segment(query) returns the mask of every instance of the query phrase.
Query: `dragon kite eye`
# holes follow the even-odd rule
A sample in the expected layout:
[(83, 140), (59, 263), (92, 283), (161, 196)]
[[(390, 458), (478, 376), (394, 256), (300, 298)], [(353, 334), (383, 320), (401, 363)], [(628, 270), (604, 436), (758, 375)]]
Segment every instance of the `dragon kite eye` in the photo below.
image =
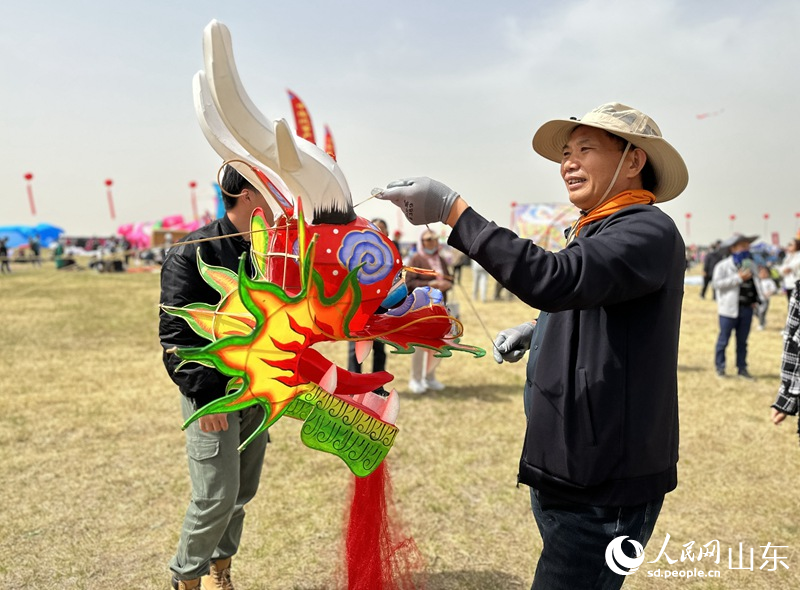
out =
[(353, 231), (344, 236), (338, 256), (341, 263), (350, 271), (363, 264), (358, 273), (358, 281), (363, 285), (370, 285), (386, 278), (392, 272), (394, 257), (392, 251), (378, 234), (373, 231)]

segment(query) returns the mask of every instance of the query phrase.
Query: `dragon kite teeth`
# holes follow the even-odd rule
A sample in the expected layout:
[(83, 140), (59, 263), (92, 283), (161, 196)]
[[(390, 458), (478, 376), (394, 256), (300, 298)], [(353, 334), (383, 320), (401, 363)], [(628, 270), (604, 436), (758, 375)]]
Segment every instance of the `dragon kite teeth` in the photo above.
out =
[(356, 359), (359, 364), (363, 364), (364, 362), (369, 356), (372, 351), (372, 341), (365, 340), (355, 342), (355, 349)]

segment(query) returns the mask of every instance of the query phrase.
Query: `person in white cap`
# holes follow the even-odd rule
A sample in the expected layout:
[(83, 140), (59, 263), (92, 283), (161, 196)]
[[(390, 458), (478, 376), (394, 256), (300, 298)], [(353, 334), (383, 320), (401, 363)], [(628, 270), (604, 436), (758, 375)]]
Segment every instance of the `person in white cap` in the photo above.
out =
[(750, 255), (749, 246), (758, 237), (735, 234), (722, 243), (722, 248), (728, 249), (729, 255), (713, 267), (712, 282), (715, 291), (718, 310), (719, 332), (715, 347), (715, 362), (716, 372), (719, 377), (725, 377), (726, 361), (725, 351), (731, 335), (735, 331), (736, 351), (736, 364), (738, 376), (745, 379), (754, 379), (747, 369), (747, 343), (752, 324), (752, 319), (757, 307), (764, 299), (759, 283), (755, 274), (757, 266)]
[(786, 255), (778, 269), (782, 277), (783, 286), (787, 297), (787, 301), (791, 302), (791, 295), (797, 281), (800, 280), (800, 239), (794, 238), (788, 242), (785, 251)]
[(482, 217), (455, 191), (430, 178), (410, 178), (392, 182), (379, 197), (399, 205), (414, 225), (441, 221), (453, 227), (448, 242), (481, 264), (500, 284), (540, 313), (536, 326), (531, 322), (500, 332), (494, 343), (495, 361), (518, 361), (530, 347), (524, 401), (528, 423), (517, 480), (531, 487), (531, 504), (544, 543), (532, 587), (536, 589), (619, 588), (625, 579), (624, 570), (638, 559), (653, 530), (665, 494), (677, 486), (678, 432), (677, 362), (686, 247), (673, 220), (654, 205), (677, 197), (688, 184), (688, 171), (679, 153), (663, 138), (655, 122), (644, 113), (620, 103), (601, 105), (580, 119), (553, 120), (543, 125), (532, 138), (535, 152), (559, 164), (569, 198), (581, 214), (568, 232), (568, 245), (559, 252), (549, 252)]

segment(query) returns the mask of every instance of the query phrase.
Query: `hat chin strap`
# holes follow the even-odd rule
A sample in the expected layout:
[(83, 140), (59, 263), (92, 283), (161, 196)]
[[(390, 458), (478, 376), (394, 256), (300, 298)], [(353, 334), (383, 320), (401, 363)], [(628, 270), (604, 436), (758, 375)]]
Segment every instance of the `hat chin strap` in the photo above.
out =
[(612, 188), (617, 180), (626, 156), (629, 151), (632, 144), (628, 141), (624, 149), (614, 174), (606, 190), (601, 198), (595, 206), (582, 213), (587, 214), (596, 209), (606, 201)]

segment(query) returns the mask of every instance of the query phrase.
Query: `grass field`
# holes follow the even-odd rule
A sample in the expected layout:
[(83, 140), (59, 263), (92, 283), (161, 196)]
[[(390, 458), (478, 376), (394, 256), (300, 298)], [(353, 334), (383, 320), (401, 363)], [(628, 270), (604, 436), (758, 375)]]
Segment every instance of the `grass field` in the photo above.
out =
[[(0, 444), (4, 453), (0, 468), (0, 585), (4, 590), (137, 588), (166, 590), (171, 557), (189, 494), (177, 390), (163, 370), (157, 336), (158, 274), (57, 273), (53, 269), (17, 267), (12, 275), (0, 275), (0, 299), (3, 305), (0, 364)], [(712, 367), (717, 313), (714, 301), (699, 299), (697, 286), (686, 286), (680, 354), (681, 446), (678, 490), (668, 495), (641, 570), (627, 578), (625, 588), (767, 589), (800, 587), (800, 537), (797, 488), (800, 454), (794, 418), (777, 429), (767, 419), (777, 386), (786, 297), (774, 296), (767, 330), (751, 332), (749, 362), (756, 382), (717, 378)], [(422, 396), (402, 395), (398, 439), (388, 458), (398, 513), (426, 559), (426, 587), (430, 590), (520, 589), (529, 587), (540, 546), (525, 487), (516, 488), (517, 467), (524, 429), (521, 393), (525, 363), (498, 366), (490, 359), (458, 355), (441, 363), (439, 378), (449, 386), (444, 392)], [(306, 449), (299, 440), (300, 423), (284, 418), (272, 429), (261, 490), (248, 508), (242, 548), (233, 565), (238, 589), (333, 589), (340, 557), (342, 522), (351, 475), (340, 459)], [(490, 333), (531, 318), (533, 313), (518, 301), (475, 304)], [(465, 300), (465, 292), (457, 290), (467, 341), (486, 348), (491, 344)], [(695, 542), (690, 554), (712, 540), (719, 540), (721, 559), (680, 560), (684, 545)], [(390, 355), (389, 368), (401, 393), (406, 385), (410, 359)], [(720, 578), (663, 579), (663, 571), (719, 573)], [(343, 365), (345, 346), (339, 342), (325, 351)], [(761, 557), (768, 542), (774, 547), (785, 565)], [(675, 563), (657, 557), (668, 533), (666, 553)], [(465, 272), (464, 287), (470, 290), (470, 272)]]

